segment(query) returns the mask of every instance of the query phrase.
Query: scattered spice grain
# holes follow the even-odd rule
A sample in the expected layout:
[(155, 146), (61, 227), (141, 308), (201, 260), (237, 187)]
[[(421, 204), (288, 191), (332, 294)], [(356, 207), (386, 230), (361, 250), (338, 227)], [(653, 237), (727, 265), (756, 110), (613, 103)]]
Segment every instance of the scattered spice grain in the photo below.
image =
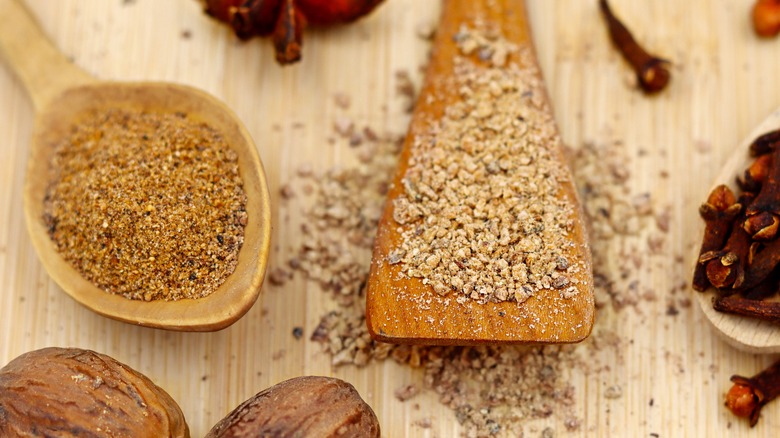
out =
[(399, 400), (403, 402), (408, 400), (416, 396), (419, 392), (419, 388), (414, 384), (407, 384), (397, 388), (394, 392), (394, 396)]
[[(374, 341), (368, 333), (365, 322), (365, 286), (369, 273), (373, 243), (388, 184), (396, 167), (403, 139), (401, 134), (386, 134), (351, 150), (360, 158), (356, 166), (330, 169), (319, 175), (312, 172), (301, 172), (291, 184), (310, 185), (314, 188), (307, 196), (311, 207), (302, 218), (304, 242), (289, 263), (291, 269), (304, 275), (332, 297), (338, 307), (323, 316), (311, 335), (311, 340), (322, 344), (335, 366), (349, 365), (362, 366), (391, 357), (395, 362), (424, 370), (422, 388), (439, 394), (439, 400), (454, 411), (467, 436), (489, 436), (499, 431), (503, 433), (521, 432), (528, 421), (544, 419), (554, 415), (573, 428), (580, 423), (574, 415), (574, 390), (565, 374), (577, 360), (574, 347), (492, 347), (488, 348), (400, 346)], [(566, 270), (569, 261), (557, 260), (556, 266)]]
[(214, 291), (235, 268), (247, 221), (246, 197), (238, 170), (238, 157), (217, 131), (180, 113), (156, 113), (115, 109), (94, 115), (73, 128), (68, 137), (56, 146), (51, 165), (53, 175), (44, 200), (44, 217), (50, 236), (61, 255), (88, 280), (107, 292), (136, 300), (173, 300), (205, 297)]
[(572, 168), (587, 222), (591, 247), (595, 292), (594, 297), (598, 309), (610, 305), (618, 311), (627, 306), (634, 306), (646, 296), (653, 296), (652, 289), (640, 290), (642, 268), (655, 265), (665, 260), (666, 254), (644, 250), (649, 241), (654, 247), (668, 240), (668, 233), (655, 226), (655, 211), (652, 196), (638, 195), (632, 189), (631, 161), (621, 141), (585, 142), (572, 153)]
[[(365, 292), (377, 222), (398, 157), (403, 134), (380, 134), (378, 129), (364, 127), (372, 133), (358, 148), (344, 148), (358, 158), (355, 165), (331, 169), (319, 174), (308, 165), (301, 166), (290, 183), (311, 207), (300, 219), (305, 239), (288, 263), (293, 272), (304, 275), (332, 297), (334, 308), (326, 313), (312, 332), (310, 339), (321, 344), (335, 366), (352, 365), (360, 367), (390, 358), (398, 363), (422, 369), (421, 390), (436, 393), (440, 402), (455, 411), (464, 436), (478, 437), (498, 435), (517, 436), (532, 433), (536, 421), (555, 420), (556, 428), (545, 425), (542, 430), (549, 436), (586, 427), (577, 416), (576, 396), (571, 377), (581, 374), (622, 387), (626, 385), (615, 371), (621, 367), (626, 341), (614, 330), (598, 323), (588, 340), (578, 346), (516, 347), (445, 347), (399, 346), (377, 342), (368, 335), (365, 323)], [(592, 232), (593, 269), (598, 281), (595, 287), (597, 302), (602, 309), (600, 321), (615, 321), (610, 315), (640, 301), (653, 290), (640, 288), (640, 277), (668, 259), (666, 255), (642, 252), (649, 233), (657, 232), (666, 237), (666, 231), (657, 226), (652, 194), (634, 193), (630, 159), (620, 141), (587, 142), (571, 153), (574, 172)], [(569, 259), (555, 259), (556, 270), (569, 269)], [(432, 427), (428, 419), (414, 424), (420, 427)]]

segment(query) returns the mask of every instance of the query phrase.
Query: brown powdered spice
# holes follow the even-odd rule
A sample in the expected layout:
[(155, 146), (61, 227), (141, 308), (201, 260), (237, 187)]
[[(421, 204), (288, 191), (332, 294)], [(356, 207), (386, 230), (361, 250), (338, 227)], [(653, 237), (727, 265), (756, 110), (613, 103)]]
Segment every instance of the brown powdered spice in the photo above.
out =
[(247, 220), (246, 197), (238, 170), (238, 157), (215, 129), (179, 114), (111, 110), (97, 114), (75, 127), (66, 139), (57, 145), (52, 161), (53, 177), (44, 201), (44, 219), (51, 237), (62, 256), (87, 279), (105, 291), (138, 300), (173, 300), (205, 297), (214, 291), (235, 268)]
[[(455, 37), (462, 54), (476, 53), (491, 65), (487, 68), (461, 56), (455, 58), (454, 74), (448, 87), (458, 90), (460, 101), (448, 107), (442, 119), (429, 125), (415, 140), (408, 168), (402, 181), (404, 194), (393, 201), (393, 218), (402, 227), (402, 242), (389, 253), (387, 263), (400, 264), (401, 273), (409, 277), (419, 278), (440, 295), (455, 293), (459, 301), (469, 298), (482, 302), (513, 301), (522, 303), (542, 289), (558, 289), (564, 299), (574, 296), (578, 290), (571, 275), (583, 267), (571, 259), (574, 244), (570, 236), (576, 211), (568, 198), (561, 195), (561, 185), (570, 183), (570, 175), (557, 159), (561, 146), (537, 69), (530, 66), (530, 47), (513, 47), (499, 35), (485, 36), (486, 31), (464, 28)], [(523, 66), (506, 64), (509, 53), (516, 53)]]

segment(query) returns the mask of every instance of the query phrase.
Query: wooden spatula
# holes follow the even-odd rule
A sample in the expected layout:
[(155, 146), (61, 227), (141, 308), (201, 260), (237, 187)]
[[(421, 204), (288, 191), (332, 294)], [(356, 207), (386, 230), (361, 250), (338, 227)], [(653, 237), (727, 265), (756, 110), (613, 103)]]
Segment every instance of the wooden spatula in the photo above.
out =
[[(590, 255), (581, 212), (533, 50), (525, 8), (522, 0), (445, 0), (428, 71), (379, 226), (367, 290), (367, 325), (374, 339), (394, 343), (464, 345), (486, 343), (568, 343), (581, 341), (591, 332), (594, 316), (593, 284)], [(505, 187), (496, 198), (485, 201), (484, 193), (495, 191), (495, 185), (460, 186), (461, 193), (447, 193), (446, 189), (422, 185), (416, 178), (428, 171), (439, 174), (443, 184), (467, 181), (475, 174), (477, 179), (518, 175), (515, 181), (499, 179)], [(512, 220), (499, 221), (482, 210), (503, 200), (522, 202), (526, 209), (511, 209)], [(550, 192), (559, 209), (556, 224), (528, 227), (529, 219), (549, 213)], [(491, 281), (464, 281), (462, 269), (474, 274), (474, 265), (482, 265)], [(474, 155), (442, 169), (449, 156), (460, 154), (465, 150)], [(472, 251), (458, 250), (455, 235), (472, 239)], [(495, 227), (495, 240), (472, 233), (476, 229)], [(534, 189), (549, 183), (548, 198), (534, 199)], [(559, 260), (559, 265), (545, 269), (533, 265), (540, 260)], [(508, 234), (501, 227), (509, 229), (514, 222), (524, 225)], [(517, 107), (505, 99), (507, 95), (516, 97)], [(486, 155), (484, 145), (489, 143), (492, 153)], [(559, 224), (563, 232), (550, 234)], [(466, 135), (462, 123), (471, 124)], [(414, 266), (421, 256), (424, 264)]]

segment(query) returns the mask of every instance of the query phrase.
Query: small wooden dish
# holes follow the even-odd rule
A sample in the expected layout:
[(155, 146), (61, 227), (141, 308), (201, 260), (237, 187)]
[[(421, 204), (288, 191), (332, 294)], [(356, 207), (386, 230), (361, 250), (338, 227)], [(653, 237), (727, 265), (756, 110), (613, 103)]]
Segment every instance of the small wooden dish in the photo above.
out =
[[(263, 168), (254, 143), (243, 125), (228, 107), (210, 95), (194, 88), (169, 83), (119, 83), (98, 81), (68, 62), (48, 41), (28, 12), (15, 0), (0, 0), (0, 51), (27, 88), (37, 113), (24, 189), (24, 212), (32, 242), (45, 268), (58, 285), (79, 303), (104, 316), (138, 325), (181, 331), (213, 331), (229, 326), (247, 312), (258, 298), (265, 273), (270, 241), (270, 213), (269, 194)], [(183, 112), (192, 120), (206, 123), (221, 133), (227, 142), (238, 155), (239, 170), (247, 197), (246, 211), (248, 218), (243, 245), (239, 253), (236, 269), (217, 290), (205, 298), (147, 302), (132, 300), (105, 292), (84, 278), (57, 252), (43, 221), (43, 201), (50, 174), (49, 167), (52, 146), (89, 112), (112, 108), (161, 112)]]
[[(754, 353), (775, 353), (780, 352), (780, 327), (776, 324), (751, 318), (718, 312), (713, 309), (713, 301), (718, 294), (713, 287), (704, 292), (692, 291), (695, 295), (706, 318), (725, 341), (733, 346), (742, 350)], [(742, 192), (736, 184), (736, 177), (742, 173), (750, 164), (753, 160), (749, 153), (749, 145), (760, 135), (780, 127), (780, 108), (778, 108), (757, 126), (740, 144), (725, 164), (712, 187), (722, 184), (726, 184), (736, 193)], [(698, 261), (701, 241), (697, 240), (690, 264), (693, 269)], [(705, 225), (703, 220), (697, 216), (698, 224), (696, 236), (699, 240), (703, 234)], [(688, 278), (692, 278), (692, 273)]]

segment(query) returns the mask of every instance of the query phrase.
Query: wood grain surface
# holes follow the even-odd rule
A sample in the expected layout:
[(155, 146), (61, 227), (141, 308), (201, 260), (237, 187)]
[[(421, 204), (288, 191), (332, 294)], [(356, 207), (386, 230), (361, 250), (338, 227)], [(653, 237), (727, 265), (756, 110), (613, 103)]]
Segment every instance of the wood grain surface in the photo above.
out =
[[(690, 268), (685, 260), (697, 239), (697, 209), (731, 150), (780, 103), (780, 40), (758, 40), (749, 28), (747, 0), (636, 1), (612, 0), (612, 6), (644, 44), (674, 61), (670, 89), (651, 99), (632, 88), (632, 74), (608, 42), (595, 0), (528, 0), (528, 7), (538, 54), (563, 140), (574, 149), (588, 143), (620, 142), (628, 158), (632, 192), (650, 193), (653, 205), (670, 212), (669, 228), (659, 256), (640, 268), (639, 286), (655, 296), (615, 312), (609, 306), (598, 310), (593, 335), (611, 333), (616, 349), (605, 349), (591, 360), (604, 364), (598, 373), (570, 372), (581, 428), (570, 433), (553, 418), (527, 426), (528, 436), (537, 436), (549, 424), (562, 436), (737, 436), (768, 437), (780, 435), (780, 401), (768, 405), (755, 430), (726, 411), (722, 402), (731, 373), (752, 375), (778, 356), (745, 354), (713, 334), (687, 287)], [(434, 24), (439, 14), (437, 1), (389, 0), (370, 17), (351, 26), (306, 32), (302, 64), (282, 69), (275, 64), (269, 41), (238, 42), (227, 29), (203, 15), (201, 4), (193, 0), (25, 0), (49, 36), (69, 58), (96, 78), (114, 80), (166, 80), (196, 86), (224, 100), (243, 120), (256, 141), (268, 175), (273, 209), (271, 268), (284, 265), (300, 242), (301, 197), (282, 203), (278, 191), (304, 162), (323, 168), (355, 160), (347, 144), (328, 145), (334, 117), (346, 113), (354, 120), (389, 130), (402, 130), (407, 121), (396, 93), (395, 71), (408, 70), (418, 85), (429, 44), (417, 35), (418, 26)], [(90, 348), (110, 355), (146, 374), (179, 402), (195, 436), (200, 436), (241, 401), (272, 384), (299, 375), (333, 375), (352, 382), (377, 413), (385, 436), (452, 437), (460, 430), (454, 414), (427, 392), (404, 404), (393, 396), (394, 389), (409, 383), (421, 384), (422, 372), (388, 362), (361, 368), (349, 366), (334, 369), (319, 344), (306, 340), (324, 312), (333, 305), (324, 293), (298, 275), (281, 288), (266, 284), (258, 303), (235, 325), (216, 333), (176, 333), (133, 326), (101, 317), (75, 303), (52, 282), (37, 259), (25, 227), (22, 209), (22, 187), (34, 112), (21, 84), (5, 68), (0, 71), (0, 365), (29, 350), (49, 346)], [(334, 93), (347, 93), (353, 100), (348, 110), (338, 109), (333, 100)], [(431, 428), (421, 428), (413, 423), (427, 416), (433, 420)], [(295, 326), (303, 326), (306, 336), (297, 341), (291, 333)], [(620, 385), (623, 395), (613, 399), (607, 388)], [(650, 251), (645, 245), (627, 250)]]

